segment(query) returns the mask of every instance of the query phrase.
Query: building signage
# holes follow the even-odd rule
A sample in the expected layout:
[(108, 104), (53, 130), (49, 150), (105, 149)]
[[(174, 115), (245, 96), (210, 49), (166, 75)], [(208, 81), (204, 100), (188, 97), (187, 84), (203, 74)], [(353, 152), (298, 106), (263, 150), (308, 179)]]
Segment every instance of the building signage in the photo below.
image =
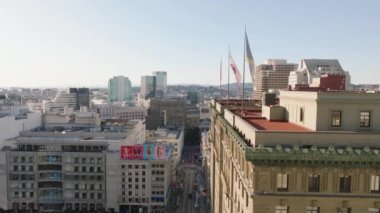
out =
[(121, 147), (121, 159), (136, 160), (166, 160), (169, 155), (170, 148), (165, 145), (159, 144), (161, 145), (149, 144), (143, 144), (145, 145), (124, 146)]
[(61, 152), (62, 150), (62, 149), (61, 145), (43, 145), (39, 146), (39, 147), (38, 151), (43, 152)]

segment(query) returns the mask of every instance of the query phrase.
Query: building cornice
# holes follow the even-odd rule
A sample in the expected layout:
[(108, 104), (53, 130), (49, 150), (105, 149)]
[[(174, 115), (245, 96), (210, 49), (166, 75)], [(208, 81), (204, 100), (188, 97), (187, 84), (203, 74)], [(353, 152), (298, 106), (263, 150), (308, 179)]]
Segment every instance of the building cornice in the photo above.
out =
[(300, 148), (297, 146), (290, 148), (283, 148), (279, 145), (274, 148), (270, 147), (264, 147), (259, 145), (258, 147), (250, 148), (246, 148), (246, 156), (249, 161), (258, 166), (270, 166), (293, 167), (310, 167), (314, 168), (319, 167), (330, 167), (346, 169), (349, 168), (363, 168), (380, 169), (380, 153), (378, 149), (371, 150), (368, 146), (361, 149), (354, 149), (349, 146), (345, 148), (337, 148), (333, 146), (329, 146), (328, 148), (320, 148), (313, 146), (310, 148)]

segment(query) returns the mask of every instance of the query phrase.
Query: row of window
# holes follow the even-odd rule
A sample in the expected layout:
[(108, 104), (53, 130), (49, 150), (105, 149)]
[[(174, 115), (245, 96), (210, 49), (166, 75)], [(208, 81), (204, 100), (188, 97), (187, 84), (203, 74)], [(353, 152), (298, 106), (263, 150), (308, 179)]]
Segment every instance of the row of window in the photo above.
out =
[[(52, 147), (48, 145), (40, 145), (22, 144), (18, 144), (17, 146), (17, 150), (20, 151), (26, 151), (30, 152), (33, 151), (42, 153), (43, 152), (50, 151), (54, 151), (73, 152), (100, 152), (106, 150), (107, 150), (108, 147), (104, 145), (105, 146), (77, 145), (59, 145), (59, 147)], [(22, 157), (21, 156), (21, 162), (24, 162), (22, 161)]]
[[(289, 206), (275, 206), (275, 213), (289, 213), (291, 212)], [(317, 207), (309, 206), (307, 207), (306, 208), (306, 213), (319, 213), (321, 212), (320, 207)], [(351, 213), (352, 211), (352, 209), (348, 207), (349, 208), (344, 207), (343, 208), (339, 208), (337, 209), (337, 213)], [(368, 213), (379, 213), (380, 211), (380, 209), (378, 208), (368, 208)]]
[(84, 190), (102, 190), (102, 184), (88, 184), (84, 183), (86, 184), (74, 184), (74, 189), (79, 190), (79, 189)]
[(95, 208), (99, 210), (103, 208), (103, 205), (99, 203), (99, 204), (90, 203), (90, 204), (85, 203), (79, 204), (81, 203), (66, 203), (66, 209), (74, 209), (78, 211), (79, 211), (79, 209), (85, 210), (89, 209), (90, 210), (94, 210)]
[(101, 181), (103, 180), (103, 176), (99, 175), (65, 175), (64, 179), (70, 181)]
[(103, 172), (103, 171), (102, 167), (99, 166), (95, 168), (96, 167), (91, 166), (87, 167), (86, 166), (78, 167), (80, 166), (75, 166), (73, 170), (75, 172), (91, 172), (89, 173), (95, 172), (99, 173)]
[[(320, 192), (320, 175), (318, 174), (310, 174), (308, 178), (308, 191), (311, 192)], [(339, 179), (339, 192), (346, 193), (352, 192), (351, 191), (351, 176), (349, 175), (341, 175)], [(279, 173), (278, 175), (277, 173), (277, 190), (280, 191), (288, 191), (289, 181), (289, 175), (287, 174), (283, 174)], [(374, 175), (372, 175), (370, 181), (370, 188), (371, 192), (376, 193), (380, 193), (380, 176)]]
[[(133, 192), (134, 192), (135, 196), (139, 196), (139, 192), (137, 191), (128, 191), (127, 192), (123, 190), (122, 192), (122, 196), (126, 196), (124, 195), (128, 194), (128, 196), (132, 196), (133, 194)], [(151, 194), (154, 195), (164, 195), (164, 191), (151, 191)], [(141, 192), (143, 193), (142, 195), (144, 196), (146, 192), (145, 191)], [(145, 184), (143, 188), (145, 189)], [(137, 187), (136, 189), (138, 189)]]
[(77, 163), (88, 164), (86, 163), (95, 164), (102, 164), (103, 161), (101, 157), (96, 158), (92, 157), (88, 158), (81, 157), (83, 158), (75, 157), (74, 159), (74, 163), (75, 163), (79, 164)]
[[(245, 197), (246, 208), (247, 206), (248, 208), (249, 200), (248, 192), (244, 189), (242, 181), (240, 179), (238, 180), (238, 176), (236, 172), (236, 182), (237, 180), (239, 184), (238, 183), (238, 187), (239, 191), (241, 188), (241, 195), (244, 200)], [(235, 191), (235, 204), (237, 200), (237, 196)], [(240, 210), (240, 201), (238, 204)]]
[(163, 181), (166, 179), (162, 177), (155, 177), (157, 178), (152, 178), (152, 181)]
[[(132, 187), (133, 189), (132, 184), (128, 184), (128, 189), (132, 189)], [(143, 184), (141, 185), (142, 189), (145, 189), (147, 187), (145, 186), (147, 185)], [(134, 189), (139, 189), (139, 185), (134, 185)], [(126, 189), (126, 188), (125, 184), (122, 184), (122, 189)]]
[(24, 163), (33, 163), (33, 158), (32, 156), (28, 157), (23, 156), (21, 157), (15, 156), (12, 158), (12, 162), (15, 163), (21, 163), (19, 162)]
[[(144, 172), (143, 170), (141, 173), (142, 176), (145, 176), (146, 174), (145, 170)], [(135, 176), (139, 176), (139, 171), (135, 171)], [(132, 176), (132, 172), (128, 172), (127, 175), (130, 176)], [(122, 172), (122, 175), (124, 176), (127, 174), (125, 172)]]
[[(359, 118), (359, 127), (362, 128), (370, 128), (371, 126), (371, 111), (367, 111), (360, 111), (358, 116)], [(330, 127), (334, 127), (337, 128), (342, 126), (342, 111), (340, 110), (332, 110), (330, 113)], [(304, 119), (305, 109), (302, 107), (299, 112), (299, 120), (300, 122), (304, 122)]]
[(103, 198), (103, 197), (102, 193), (81, 193), (77, 192), (74, 194), (74, 198), (79, 199), (95, 199), (95, 196), (97, 200), (98, 198), (98, 200)]
[(12, 197), (15, 198), (33, 198), (34, 196), (34, 192), (29, 192), (21, 191), (23, 192), (16, 191), (14, 192)]
[(15, 172), (19, 171), (21, 172), (34, 171), (34, 169), (33, 165), (13, 165), (13, 170), (11, 170)]
[(122, 202), (127, 203), (127, 202), (130, 203), (149, 203), (150, 199), (151, 201), (152, 202), (164, 202), (164, 197), (152, 197), (151, 199), (147, 198), (141, 198), (135, 197), (137, 198), (124, 198), (123, 197)]
[(22, 183), (18, 182), (13, 182), (15, 183), (11, 183), (10, 188), (17, 189), (15, 188), (28, 189), (34, 189), (34, 185), (33, 181), (32, 183), (20, 182)]
[[(133, 179), (131, 178), (132, 177), (128, 178), (128, 181), (129, 183), (132, 182)], [(142, 183), (146, 182), (146, 179), (145, 178), (141, 178), (141, 182), (144, 182)], [(139, 182), (139, 178), (135, 178), (135, 183), (138, 183)], [(122, 183), (125, 183), (126, 179), (127, 178), (122, 178)]]
[(157, 171), (153, 170), (152, 173), (152, 175), (164, 175), (164, 171)]
[[(121, 168), (124, 169), (127, 167), (128, 169), (132, 169), (133, 167), (134, 166), (130, 164), (128, 165), (123, 165), (125, 164), (121, 165)], [(134, 165), (135, 170), (136, 169), (140, 169), (140, 165)], [(146, 169), (146, 165), (141, 165), (141, 169)]]
[[(362, 128), (370, 128), (371, 126), (371, 111), (360, 111), (359, 114), (359, 127)], [(341, 127), (342, 125), (342, 111), (340, 110), (332, 110), (330, 114), (330, 126), (333, 127)]]
[(9, 180), (13, 181), (18, 180), (35, 180), (35, 175), (33, 174), (9, 174)]
[(154, 195), (164, 195), (164, 191), (152, 191), (151, 194)]
[(44, 156), (39, 156), (38, 158), (38, 162), (56, 163), (58, 163), (62, 162), (62, 158), (61, 156), (53, 155), (42, 155)]

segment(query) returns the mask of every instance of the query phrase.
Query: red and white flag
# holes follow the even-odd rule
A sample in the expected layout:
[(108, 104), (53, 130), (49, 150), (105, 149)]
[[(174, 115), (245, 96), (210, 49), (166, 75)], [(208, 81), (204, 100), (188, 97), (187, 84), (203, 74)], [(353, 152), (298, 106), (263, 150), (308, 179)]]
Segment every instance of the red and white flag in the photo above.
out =
[(229, 58), (229, 62), (233, 72), (234, 72), (235, 77), (237, 84), (238, 89), (240, 88), (241, 76), (241, 75), (235, 63), (233, 58), (232, 57), (230, 53)]

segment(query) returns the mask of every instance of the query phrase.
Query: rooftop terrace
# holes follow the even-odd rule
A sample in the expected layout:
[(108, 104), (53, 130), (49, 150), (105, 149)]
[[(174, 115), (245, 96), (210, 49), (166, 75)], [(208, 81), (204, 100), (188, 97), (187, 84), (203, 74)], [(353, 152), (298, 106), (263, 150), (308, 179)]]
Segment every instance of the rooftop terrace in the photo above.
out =
[(307, 132), (312, 131), (306, 128), (290, 122), (283, 120), (270, 121), (268, 120), (264, 117), (262, 117), (262, 114), (260, 110), (245, 110), (243, 114), (240, 110), (230, 110), (236, 115), (237, 115), (242, 118), (250, 124), (256, 129), (259, 130), (280, 131), (296, 131)]

